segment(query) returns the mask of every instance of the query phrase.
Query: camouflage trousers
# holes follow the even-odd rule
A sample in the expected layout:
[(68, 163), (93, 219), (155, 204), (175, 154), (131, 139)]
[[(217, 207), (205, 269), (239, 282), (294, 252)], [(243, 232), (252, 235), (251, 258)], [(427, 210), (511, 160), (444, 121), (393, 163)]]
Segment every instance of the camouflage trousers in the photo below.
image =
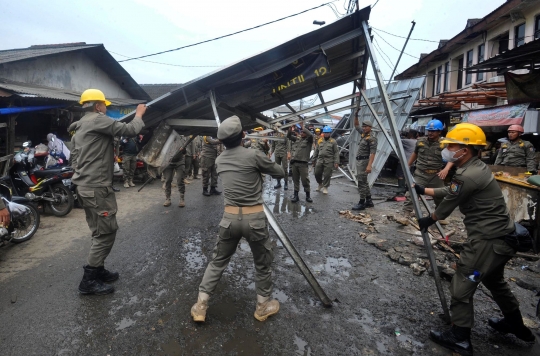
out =
[(183, 164), (178, 166), (174, 165), (169, 165), (163, 172), (165, 180), (165, 192), (166, 198), (170, 198), (172, 190), (171, 188), (174, 175), (176, 173), (177, 182), (177, 186), (180, 193), (183, 194), (185, 193), (185, 184), (184, 180), (185, 176), (185, 165)]
[(207, 188), (210, 184), (210, 187), (216, 187), (218, 183), (217, 180), (218, 177), (215, 163), (215, 159), (206, 157), (202, 157), (201, 161), (202, 173), (202, 182), (203, 188)]

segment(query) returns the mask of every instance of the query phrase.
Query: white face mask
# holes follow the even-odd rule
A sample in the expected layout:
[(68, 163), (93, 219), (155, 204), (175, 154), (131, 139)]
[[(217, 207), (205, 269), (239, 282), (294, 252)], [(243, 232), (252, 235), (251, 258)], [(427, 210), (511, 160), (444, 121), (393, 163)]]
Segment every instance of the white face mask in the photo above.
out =
[(465, 155), (465, 153), (458, 157), (454, 157), (455, 154), (460, 151), (464, 149), (463, 147), (462, 149), (455, 151), (451, 151), (447, 149), (449, 148), (444, 148), (441, 153), (443, 160), (447, 161), (448, 162), (455, 162), (459, 159)]

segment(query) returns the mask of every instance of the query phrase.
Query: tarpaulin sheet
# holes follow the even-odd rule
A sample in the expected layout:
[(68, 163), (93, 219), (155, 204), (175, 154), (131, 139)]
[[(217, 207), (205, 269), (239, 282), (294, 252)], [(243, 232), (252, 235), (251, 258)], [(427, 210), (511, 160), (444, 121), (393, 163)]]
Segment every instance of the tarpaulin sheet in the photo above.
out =
[(540, 101), (540, 71), (533, 71), (527, 74), (516, 74), (508, 72), (504, 74), (506, 84), (508, 103), (513, 104), (536, 102)]
[(530, 103), (523, 103), (525, 104), (512, 105), (493, 107), (488, 109), (468, 112), (464, 114), (462, 122), (468, 122), (480, 126), (506, 126), (516, 124), (521, 125), (528, 107)]
[(321, 51), (316, 51), (302, 57), (283, 68), (279, 70), (259, 78), (240, 81), (234, 83), (221, 86), (216, 88), (216, 95), (218, 100), (225, 101), (232, 106), (269, 94), (269, 93), (282, 92), (286, 93), (287, 89), (293, 86), (298, 85), (306, 81), (314, 78), (323, 76), (330, 73), (330, 67), (326, 55)]

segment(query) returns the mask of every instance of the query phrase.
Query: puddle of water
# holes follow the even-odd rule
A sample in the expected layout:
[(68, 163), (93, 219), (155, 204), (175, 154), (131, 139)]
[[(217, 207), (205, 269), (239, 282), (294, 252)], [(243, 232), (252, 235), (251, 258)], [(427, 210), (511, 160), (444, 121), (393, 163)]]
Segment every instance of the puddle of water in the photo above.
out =
[(133, 296), (133, 298), (132, 296), (126, 304), (128, 305), (132, 305), (138, 302), (138, 298), (137, 296)]
[(251, 249), (248, 243), (242, 238), (240, 243), (239, 246), (240, 250), (244, 251), (245, 252), (251, 252)]
[(122, 330), (130, 327), (136, 323), (137, 322), (129, 318), (123, 318), (117, 325), (116, 331), (117, 330)]
[(400, 334), (400, 335), (396, 337), (399, 342), (411, 344), (413, 346), (417, 348), (423, 348), (424, 346), (424, 344), (420, 342), (415, 340), (410, 336), (404, 334)]
[(289, 265), (293, 265), (295, 264), (293, 259), (290, 257), (286, 257), (284, 261), (285, 263), (285, 264)]
[(137, 311), (134, 315), (134, 316), (139, 317), (143, 315), (144, 314), (140, 311)]
[(305, 205), (301, 202), (296, 203), (292, 203), (289, 198), (288, 192), (281, 193), (276, 191), (272, 189), (263, 191), (263, 198), (269, 209), (273, 211), (274, 214), (278, 215), (283, 213), (292, 214), (294, 218), (299, 218), (309, 214), (313, 213), (313, 208), (309, 205)]
[(181, 346), (177, 341), (173, 339), (174, 340), (169, 340), (167, 343), (160, 345), (166, 356), (179, 356), (184, 354)]
[(331, 276), (340, 278), (344, 279), (349, 277), (350, 273), (347, 269), (351, 268), (352, 266), (349, 261), (345, 258), (339, 258), (327, 257), (325, 264), (318, 264), (313, 266), (313, 272), (319, 273), (322, 271)]
[(190, 242), (186, 243), (185, 247), (187, 251), (185, 257), (189, 270), (198, 270), (206, 267), (207, 257), (202, 253), (201, 246), (201, 241), (200, 234), (196, 234), (196, 235), (190, 238)]
[(289, 297), (282, 291), (278, 289), (274, 288), (273, 292), (272, 297), (279, 301), (280, 303), (284, 303), (288, 301)]
[(157, 292), (156, 293), (157, 296), (160, 297), (165, 293), (166, 293), (167, 290), (165, 289), (163, 289)]
[(93, 329), (92, 328), (88, 328), (85, 332), (87, 336), (89, 336), (93, 333)]
[(296, 353), (297, 355), (306, 356), (310, 356), (311, 354), (311, 350), (307, 342), (302, 339), (296, 335), (295, 334), (295, 338), (294, 342), (297, 348)]
[(386, 347), (383, 342), (377, 341), (376, 343), (378, 352), (384, 354), (386, 354), (388, 352)]

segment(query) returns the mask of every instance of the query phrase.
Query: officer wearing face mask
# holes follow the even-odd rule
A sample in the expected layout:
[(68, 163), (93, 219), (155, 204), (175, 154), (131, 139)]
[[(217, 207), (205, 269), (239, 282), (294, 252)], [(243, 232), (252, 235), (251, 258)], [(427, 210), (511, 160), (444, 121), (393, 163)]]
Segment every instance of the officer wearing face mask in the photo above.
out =
[(485, 133), (477, 126), (466, 122), (455, 126), (441, 142), (449, 145), (442, 152), (443, 158), (449, 162), (454, 162), (457, 169), (449, 187), (439, 188), (427, 188), (417, 184), (414, 187), (417, 193), (444, 198), (431, 216), (420, 218), (418, 222), (421, 229), (426, 229), (440, 219), (446, 219), (457, 206), (465, 217), (463, 221), (467, 231), (468, 240), (464, 245), (457, 264), (457, 270), (450, 285), (452, 328), (446, 331), (431, 331), (430, 339), (460, 354), (473, 355), (473, 349), (470, 339), (471, 329), (474, 323), (473, 296), (480, 282), (489, 289), (504, 318), (492, 318), (487, 321), (492, 328), (502, 333), (511, 333), (526, 342), (534, 343), (535, 337), (524, 324), (517, 301), (504, 277), (505, 265), (516, 252), (503, 238), (515, 230), (514, 223), (510, 217), (502, 192), (490, 169), (478, 157), (478, 149), (486, 145)]

